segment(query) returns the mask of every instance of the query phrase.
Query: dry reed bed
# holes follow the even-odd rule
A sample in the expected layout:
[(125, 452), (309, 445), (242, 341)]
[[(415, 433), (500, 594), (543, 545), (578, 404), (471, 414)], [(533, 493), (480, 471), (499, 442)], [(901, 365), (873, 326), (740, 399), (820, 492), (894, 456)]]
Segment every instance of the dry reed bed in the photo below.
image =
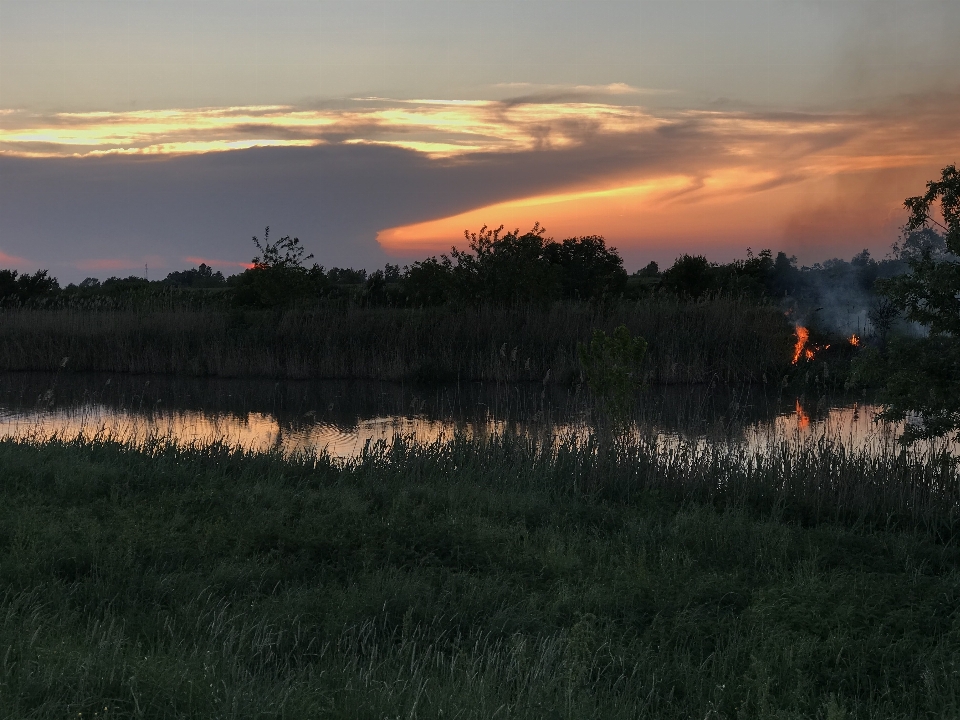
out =
[(575, 381), (580, 375), (575, 348), (598, 328), (610, 332), (621, 323), (650, 341), (649, 380), (654, 383), (753, 382), (775, 377), (789, 364), (791, 329), (778, 309), (726, 298), (690, 303), (664, 298), (603, 308), (584, 303), (560, 303), (549, 306), (402, 309), (314, 307), (277, 312), (245, 312), (181, 310), (151, 311), (4, 310), (0, 316), (0, 371), (56, 370), (67, 356), (70, 370), (85, 371), (292, 378), (343, 378), (395, 380)]

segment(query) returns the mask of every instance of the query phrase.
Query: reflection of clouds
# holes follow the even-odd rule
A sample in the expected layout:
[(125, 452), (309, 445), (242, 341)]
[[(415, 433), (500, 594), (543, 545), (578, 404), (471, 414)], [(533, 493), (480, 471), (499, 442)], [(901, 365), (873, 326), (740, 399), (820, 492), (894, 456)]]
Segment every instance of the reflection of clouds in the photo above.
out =
[[(216, 412), (186, 411), (139, 413), (94, 405), (65, 410), (0, 413), (0, 436), (44, 441), (53, 439), (98, 438), (140, 445), (155, 439), (168, 440), (187, 445), (205, 445), (218, 442), (256, 452), (280, 451), (288, 455), (325, 452), (335, 459), (357, 458), (366, 448), (391, 443), (398, 435), (424, 445), (451, 439), (458, 434), (468, 438), (481, 438), (508, 433), (541, 440), (579, 444), (588, 440), (592, 431), (586, 423), (578, 421), (547, 425), (537, 418), (528, 422), (496, 420), (459, 421), (400, 416), (381, 416), (363, 419), (350, 427), (326, 423), (282, 427), (274, 416), (264, 413), (229, 414)], [(744, 457), (781, 452), (785, 448), (809, 447), (825, 442), (852, 450), (884, 455), (900, 451), (896, 441), (903, 425), (875, 423), (876, 407), (856, 405), (830, 408), (817, 418), (810, 418), (798, 402), (796, 411), (784, 413), (771, 420), (748, 425), (738, 436), (716, 439), (678, 431), (658, 431), (654, 426), (634, 427), (632, 433), (640, 440), (655, 438), (655, 448), (668, 453), (686, 449), (695, 451), (691, 457), (716, 447)]]
[(0, 417), (0, 435), (45, 440), (56, 438), (96, 437), (137, 444), (141, 444), (153, 438), (169, 438), (185, 444), (207, 444), (219, 441), (256, 451), (266, 451), (275, 445), (278, 431), (277, 421), (271, 416), (259, 413), (249, 413), (241, 417), (225, 413), (206, 413), (195, 411), (154, 412), (146, 414), (94, 405), (67, 410), (47, 412), (30, 412)]
[(294, 428), (280, 425), (272, 415), (261, 413), (234, 414), (193, 411), (153, 412), (146, 414), (114, 409), (97, 405), (58, 411), (35, 411), (0, 414), (0, 436), (44, 441), (60, 438), (98, 438), (139, 445), (155, 439), (167, 439), (188, 445), (203, 445), (219, 442), (257, 452), (279, 450), (287, 454), (324, 451), (336, 458), (357, 457), (367, 445), (391, 441), (398, 436), (408, 437), (419, 443), (429, 444), (460, 433), (468, 437), (480, 437), (505, 431), (507, 425), (502, 421), (456, 423), (447, 421), (394, 416), (363, 419), (351, 428), (324, 423)]
[(816, 416), (798, 400), (795, 412), (778, 416), (770, 426), (754, 425), (747, 434), (748, 443), (759, 445), (768, 442), (773, 438), (795, 438), (797, 442), (809, 442), (823, 439), (853, 448), (892, 449), (896, 447), (896, 440), (903, 430), (903, 424), (879, 423), (874, 419), (879, 410), (877, 406), (856, 404), (840, 407), (830, 407), (820, 417)]

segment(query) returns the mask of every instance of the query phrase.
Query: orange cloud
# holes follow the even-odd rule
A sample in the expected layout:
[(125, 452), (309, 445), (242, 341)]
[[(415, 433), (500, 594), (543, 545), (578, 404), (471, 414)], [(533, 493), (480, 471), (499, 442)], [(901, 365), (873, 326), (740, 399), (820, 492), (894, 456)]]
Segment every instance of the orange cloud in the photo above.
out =
[(683, 176), (668, 177), (606, 189), (583, 189), (531, 197), (494, 204), (449, 217), (423, 223), (388, 229), (378, 233), (377, 240), (388, 251), (400, 254), (446, 250), (453, 244), (462, 243), (464, 229), (477, 229), (484, 224), (502, 223), (511, 228), (526, 229), (542, 219), (549, 219), (549, 229), (553, 235), (572, 236), (601, 232), (611, 238), (621, 236), (636, 219), (637, 209), (658, 202), (675, 193), (689, 188), (691, 181)]
[(276, 146), (312, 146), (332, 140), (346, 142), (391, 144), (440, 157), (482, 151), (514, 151), (548, 146), (563, 147), (577, 142), (577, 137), (591, 128), (609, 132), (633, 131), (656, 120), (637, 107), (585, 102), (414, 101), (365, 100), (366, 106), (350, 110), (300, 110), (286, 106), (266, 106), (123, 112), (62, 113), (44, 116), (13, 112), (0, 116), (0, 153), (30, 157), (56, 157), (119, 154), (159, 155), (190, 154)]
[(8, 254), (0, 250), (0, 264), (7, 266), (12, 266), (21, 267), (29, 264), (29, 261), (21, 257)]
[[(960, 94), (904, 98), (886, 107), (854, 112), (793, 113), (725, 110), (657, 111), (612, 101), (634, 98), (634, 89), (617, 87), (589, 98), (578, 88), (541, 88), (541, 94), (501, 101), (363, 98), (346, 109), (302, 109), (274, 106), (33, 116), (19, 111), (0, 115), (0, 153), (25, 156), (184, 155), (265, 146), (319, 146), (302, 153), (360, 154), (392, 148), (370, 166), (371, 179), (357, 185), (357, 199), (375, 183), (382, 199), (403, 185), (403, 208), (368, 224), (378, 228), (377, 241), (391, 254), (407, 257), (445, 251), (462, 240), (463, 229), (501, 223), (523, 229), (540, 220), (555, 237), (600, 233), (622, 250), (661, 248), (664, 252), (720, 243), (829, 251), (839, 243), (887, 246), (902, 219), (902, 198), (919, 193), (942, 166), (960, 159)], [(110, 259), (83, 261), (89, 268), (136, 268), (140, 263)], [(431, 175), (452, 181), (432, 182)]]
[[(903, 220), (902, 199), (922, 191), (925, 181), (937, 175), (940, 167), (960, 157), (960, 128), (953, 119), (960, 104), (954, 97), (935, 104), (916, 101), (910, 109), (898, 107), (870, 113), (821, 115), (701, 112), (680, 114), (626, 137), (620, 152), (625, 156), (636, 151), (636, 162), (613, 167), (606, 175), (588, 175), (555, 190), (483, 206), (441, 218), (382, 230), (377, 238), (383, 248), (398, 257), (441, 252), (463, 242), (463, 230), (501, 223), (524, 230), (539, 220), (555, 238), (600, 233), (617, 247), (682, 252), (692, 244), (736, 244), (840, 254), (837, 244), (888, 245)], [(642, 147), (658, 149), (645, 156)], [(585, 138), (585, 149), (597, 138)]]

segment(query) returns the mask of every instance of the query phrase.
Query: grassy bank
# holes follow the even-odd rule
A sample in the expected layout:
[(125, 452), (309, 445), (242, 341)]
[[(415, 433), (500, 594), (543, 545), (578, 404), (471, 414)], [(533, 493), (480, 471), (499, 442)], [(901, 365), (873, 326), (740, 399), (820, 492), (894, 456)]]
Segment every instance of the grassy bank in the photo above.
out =
[(793, 331), (777, 308), (724, 298), (696, 303), (664, 298), (607, 307), (571, 302), (542, 306), (401, 309), (322, 306), (274, 312), (201, 310), (141, 311), (9, 310), (0, 313), (0, 371), (54, 370), (69, 356), (68, 370), (86, 371), (292, 378), (357, 378), (391, 380), (441, 380), (540, 381), (569, 382), (580, 376), (576, 344), (589, 339), (595, 327), (610, 332), (621, 323), (650, 341), (649, 378), (653, 383), (761, 381), (766, 374), (773, 382), (789, 365)]
[(0, 689), (0, 717), (365, 718), (883, 718), (956, 717), (960, 711), (960, 645), (956, 467), (948, 461), (850, 455), (829, 446), (773, 455), (769, 460), (610, 445), (545, 452), (526, 442), (504, 439), (418, 447), (401, 442), (344, 467), (322, 460), (285, 461), (275, 456), (245, 456), (216, 447), (193, 451), (159, 446), (141, 452), (108, 444), (0, 444)]

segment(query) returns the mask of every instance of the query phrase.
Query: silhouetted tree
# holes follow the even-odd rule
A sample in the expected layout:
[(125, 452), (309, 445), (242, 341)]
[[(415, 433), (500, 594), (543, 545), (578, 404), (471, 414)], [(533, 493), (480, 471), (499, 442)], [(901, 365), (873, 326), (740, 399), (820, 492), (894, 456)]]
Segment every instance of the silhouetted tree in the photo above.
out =
[(655, 277), (659, 276), (659, 267), (657, 261), (652, 261), (643, 268), (636, 273), (646, 277)]
[(206, 263), (201, 263), (197, 268), (169, 273), (163, 283), (177, 287), (200, 288), (211, 288), (222, 287), (226, 285), (226, 280), (220, 271), (215, 272)]
[(547, 243), (543, 249), (543, 254), (547, 261), (560, 270), (561, 295), (566, 298), (595, 299), (607, 296), (616, 296), (623, 292), (627, 279), (622, 260), (615, 248), (607, 248), (603, 236), (586, 236), (566, 239), (559, 243)]
[(548, 241), (543, 236), (545, 231), (537, 222), (530, 232), (521, 235), (518, 229), (501, 236), (503, 226), (489, 230), (486, 225), (477, 233), (464, 232), (469, 250), (452, 249), (454, 289), (461, 299), (471, 301), (491, 301), (503, 303), (551, 299), (557, 295), (559, 286), (559, 274), (543, 254)]
[(316, 266), (310, 269), (304, 268), (304, 261), (311, 259), (313, 255), (307, 255), (298, 238), (286, 236), (272, 243), (269, 239), (269, 227), (266, 227), (262, 243), (255, 235), (253, 241), (259, 253), (252, 261), (253, 266), (240, 275), (235, 282), (234, 302), (239, 305), (250, 305), (264, 307), (280, 307), (315, 293), (318, 286), (323, 286), (327, 283), (322, 267)]
[(405, 268), (401, 283), (401, 292), (406, 304), (415, 307), (439, 305), (446, 303), (454, 296), (453, 289), (454, 280), (452, 262), (446, 257), (430, 257), (424, 260), (416, 262)]
[(769, 293), (776, 296), (795, 293), (801, 282), (800, 272), (796, 265), (797, 260), (795, 256), (788, 257), (784, 252), (780, 251), (773, 262), (773, 267), (767, 282), (767, 288)]
[[(923, 232), (917, 245), (905, 256), (911, 272), (900, 276), (878, 281), (880, 289), (909, 320), (920, 324), (927, 330), (927, 336), (915, 339), (903, 338), (892, 341), (886, 364), (885, 403), (884, 418), (900, 421), (915, 413), (920, 422), (908, 425), (903, 440), (940, 436), (960, 429), (960, 173), (953, 164), (942, 169), (940, 180), (928, 182), (925, 195), (907, 198), (904, 205), (910, 212), (904, 233)], [(940, 250), (929, 231), (931, 224), (943, 230), (944, 248)], [(931, 216), (937, 205), (943, 218), (942, 224)]]
[(3, 269), (0, 272), (0, 300), (5, 303), (14, 302), (22, 304), (35, 299), (51, 295), (60, 289), (57, 279), (49, 275), (48, 270), (39, 270), (33, 274), (19, 274), (17, 270)]
[(701, 297), (714, 288), (714, 268), (703, 255), (692, 256), (688, 254), (684, 254), (676, 260), (673, 266), (662, 273), (661, 284), (663, 288), (678, 295), (696, 299)]

